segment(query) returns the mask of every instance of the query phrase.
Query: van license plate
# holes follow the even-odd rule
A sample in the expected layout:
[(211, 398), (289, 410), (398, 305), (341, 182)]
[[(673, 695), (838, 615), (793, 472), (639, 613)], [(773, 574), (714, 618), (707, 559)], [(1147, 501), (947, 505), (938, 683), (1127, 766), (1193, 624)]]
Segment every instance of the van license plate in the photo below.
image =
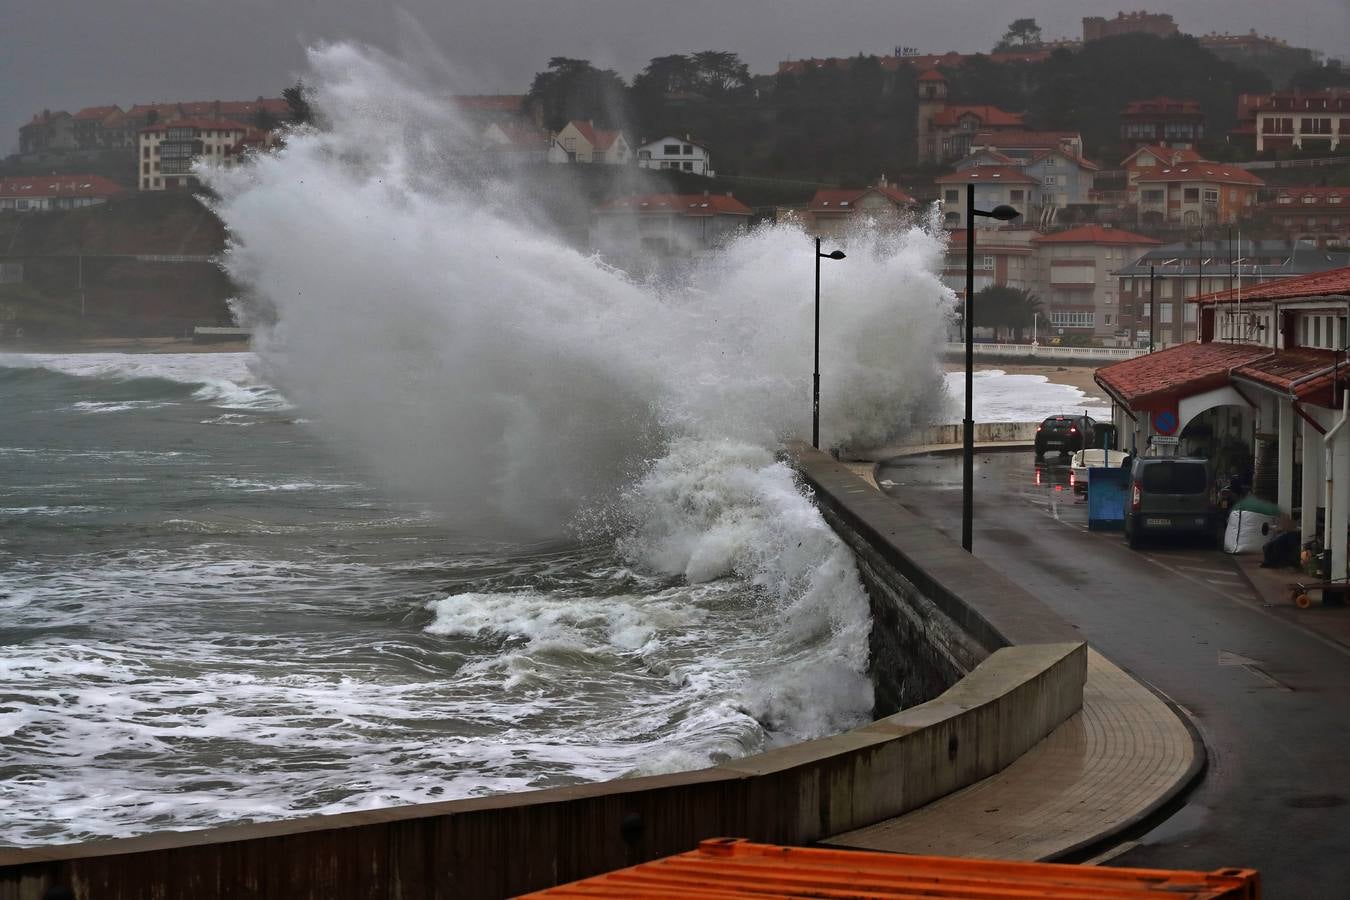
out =
[(1168, 518), (1146, 518), (1146, 526), (1157, 527), (1169, 527), (1172, 521)]

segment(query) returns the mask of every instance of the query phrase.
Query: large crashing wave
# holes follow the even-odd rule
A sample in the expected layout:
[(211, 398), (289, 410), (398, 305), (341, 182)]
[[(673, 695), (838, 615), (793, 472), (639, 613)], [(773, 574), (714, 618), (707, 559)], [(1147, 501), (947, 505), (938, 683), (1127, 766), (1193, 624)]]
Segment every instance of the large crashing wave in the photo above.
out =
[[(794, 226), (762, 226), (692, 267), (680, 285), (647, 286), (536, 226), (532, 200), (508, 181), (472, 172), (477, 137), (406, 65), (365, 49), (339, 43), (311, 51), (315, 98), (324, 126), (291, 131), (284, 148), (231, 171), (206, 173), (231, 238), (224, 266), (246, 290), (239, 312), (252, 327), (266, 377), (332, 437), (394, 485), (434, 501), (459, 528), (484, 532), (554, 536), (581, 521), (621, 523), (621, 548), (636, 562), (695, 581), (737, 575), (756, 585), (781, 610), (782, 668), (745, 691), (745, 704), (773, 731), (799, 739), (846, 727), (870, 712), (870, 689), (865, 678), (867, 607), (851, 558), (771, 454), (780, 441), (810, 430), (814, 242)], [(822, 438), (830, 445), (874, 443), (930, 415), (946, 398), (935, 355), (953, 299), (937, 278), (944, 246), (931, 225), (898, 232), (861, 227), (843, 242), (849, 257), (822, 273)], [(438, 622), (455, 617), (441, 602)]]

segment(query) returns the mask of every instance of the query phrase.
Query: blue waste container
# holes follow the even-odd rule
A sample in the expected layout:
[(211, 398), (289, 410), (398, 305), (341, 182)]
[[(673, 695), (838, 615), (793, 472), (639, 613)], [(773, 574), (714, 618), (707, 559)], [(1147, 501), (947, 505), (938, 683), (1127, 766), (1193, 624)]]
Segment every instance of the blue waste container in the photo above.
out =
[(1090, 530), (1123, 530), (1130, 472), (1118, 467), (1088, 468), (1088, 526)]

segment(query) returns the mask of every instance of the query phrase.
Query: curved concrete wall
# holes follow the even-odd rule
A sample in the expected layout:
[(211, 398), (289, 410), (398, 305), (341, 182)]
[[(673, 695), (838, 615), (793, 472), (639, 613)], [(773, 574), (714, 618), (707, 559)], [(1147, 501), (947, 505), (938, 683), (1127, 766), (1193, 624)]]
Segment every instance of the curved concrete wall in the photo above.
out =
[[(68, 886), (78, 898), (325, 898), (494, 898), (519, 893), (691, 849), (706, 837), (735, 836), (773, 843), (804, 844), (902, 814), (1003, 769), (1081, 707), (1086, 665), (1085, 645), (1047, 626), (1033, 607), (1025, 618), (1010, 604), (966, 607), (961, 591), (990, 584), (969, 578), (978, 561), (923, 557), (941, 544), (901, 548), (899, 524), (883, 514), (897, 508), (823, 454), (797, 446), (797, 466), (814, 487), (820, 507), (859, 553), (878, 608), (885, 610), (893, 593), (911, 617), (921, 601), (931, 606), (931, 618), (912, 632), (941, 644), (928, 655), (946, 664), (953, 684), (930, 700), (842, 735), (794, 745), (696, 772), (621, 780), (485, 798), (65, 846), (0, 850), (0, 900), (40, 900), (51, 885)], [(878, 618), (877, 632), (894, 627)]]

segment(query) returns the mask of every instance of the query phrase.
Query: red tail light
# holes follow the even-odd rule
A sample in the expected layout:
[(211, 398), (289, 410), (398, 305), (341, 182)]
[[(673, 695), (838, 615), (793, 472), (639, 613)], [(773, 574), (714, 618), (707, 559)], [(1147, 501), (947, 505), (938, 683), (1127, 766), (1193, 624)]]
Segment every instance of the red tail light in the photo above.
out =
[(1131, 494), (1131, 507), (1133, 511), (1139, 511), (1141, 506), (1141, 487), (1139, 482), (1133, 482)]
[(1077, 434), (1078, 432), (1077, 428), (1075, 427), (1071, 427), (1069, 431), (1070, 434)]

